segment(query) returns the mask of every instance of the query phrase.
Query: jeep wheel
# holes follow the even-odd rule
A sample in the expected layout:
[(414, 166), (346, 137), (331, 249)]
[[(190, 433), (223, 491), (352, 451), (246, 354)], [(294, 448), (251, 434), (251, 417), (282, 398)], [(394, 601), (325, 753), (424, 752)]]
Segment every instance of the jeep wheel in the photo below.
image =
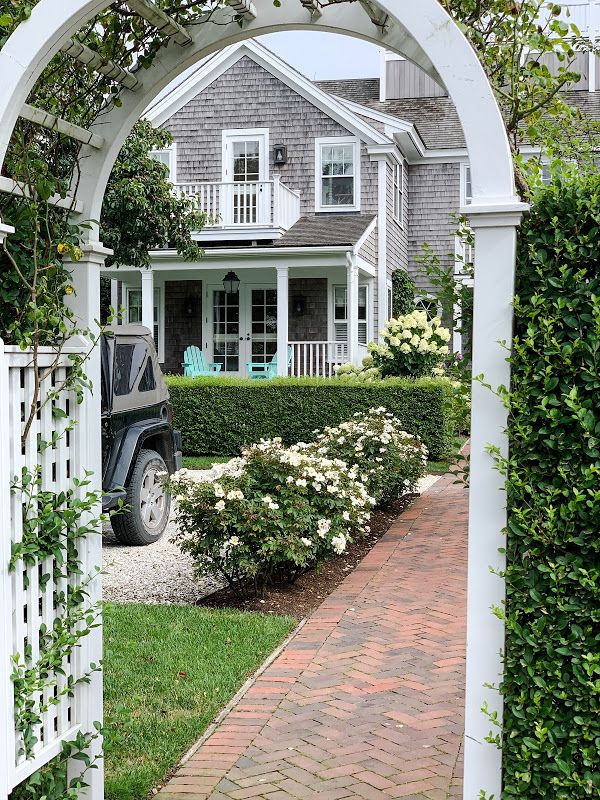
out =
[(167, 467), (161, 456), (153, 450), (142, 450), (138, 457), (128, 486), (126, 499), (127, 509), (111, 518), (112, 527), (116, 537), (120, 543), (130, 545), (146, 545), (156, 542), (162, 535), (168, 522), (170, 510), (170, 497), (165, 491), (160, 473), (167, 473)]

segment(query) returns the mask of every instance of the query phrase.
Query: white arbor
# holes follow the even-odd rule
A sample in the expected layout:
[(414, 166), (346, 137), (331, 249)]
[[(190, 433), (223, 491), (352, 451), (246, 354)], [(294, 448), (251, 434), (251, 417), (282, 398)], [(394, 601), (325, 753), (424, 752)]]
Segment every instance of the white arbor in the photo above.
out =
[[(445, 86), (455, 105), (465, 133), (472, 173), (473, 201), (466, 210), (476, 234), (475, 294), (473, 371), (491, 385), (508, 385), (510, 376), (505, 350), (498, 342), (511, 340), (516, 231), (525, 208), (515, 195), (512, 160), (501, 116), (488, 81), (471, 46), (436, 0), (364, 0), (329, 6), (302, 0), (287, 0), (277, 9), (271, 0), (226, 0), (208, 23), (184, 29), (160, 11), (152, 0), (128, 0), (128, 7), (168, 34), (169, 40), (147, 71), (118, 74), (118, 65), (111, 65), (123, 86), (121, 107), (112, 107), (88, 132), (64, 122), (63, 132), (83, 143), (75, 208), (81, 219), (99, 219), (106, 183), (123, 142), (146, 107), (167, 84), (194, 63), (229, 44), (250, 37), (285, 30), (321, 30), (362, 38), (410, 59)], [(503, 570), (503, 530), (506, 524), (506, 499), (501, 479), (485, 446), (507, 450), (506, 412), (498, 398), (475, 382), (473, 392), (469, 560), (467, 680), (464, 798), (475, 800), (482, 790), (499, 798), (501, 790), (501, 752), (484, 741), (490, 726), (480, 709), (484, 702), (501, 716), (502, 704), (498, 693), (483, 686), (499, 682), (502, 672), (503, 625), (490, 611), (504, 602), (504, 583), (495, 573)], [(81, 27), (110, 4), (105, 0), (39, 0), (28, 20), (19, 26), (0, 52), (0, 166), (3, 162), (18, 117), (37, 113), (25, 104), (44, 68)], [(73, 267), (77, 314), (89, 326), (99, 314), (99, 270), (105, 254), (95, 226), (89, 231), (85, 258)], [(88, 418), (96, 421), (89, 429), (88, 466), (100, 484), (99, 388), (89, 400)], [(90, 798), (100, 800), (103, 793), (101, 771), (91, 775)], [(95, 356), (87, 370), (95, 386), (99, 387), (99, 361)], [(87, 711), (86, 720), (101, 718), (100, 706)], [(243, 16), (243, 25), (231, 24), (232, 10)], [(101, 687), (97, 685), (93, 702), (101, 705)], [(72, 57), (91, 58), (82, 54), (66, 46)]]

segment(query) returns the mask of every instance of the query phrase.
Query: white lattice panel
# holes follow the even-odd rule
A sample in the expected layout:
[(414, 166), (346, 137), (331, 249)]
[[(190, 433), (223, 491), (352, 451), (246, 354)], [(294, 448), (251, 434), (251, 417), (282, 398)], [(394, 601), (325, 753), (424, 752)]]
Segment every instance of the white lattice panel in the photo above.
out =
[[(85, 425), (69, 425), (82, 421), (84, 406), (78, 405), (73, 391), (60, 391), (55, 400), (51, 395), (64, 384), (70, 368), (69, 351), (62, 354), (57, 370), (48, 372), (56, 357), (52, 351), (44, 350), (38, 358), (40, 386), (38, 406), (25, 442), (22, 436), (35, 391), (35, 374), (31, 354), (8, 347), (0, 349), (0, 393), (3, 433), (0, 443), (3, 468), (0, 474), (3, 482), (1, 502), (9, 505), (8, 530), (2, 530), (2, 536), (9, 539), (10, 547), (2, 546), (2, 557), (10, 559), (13, 546), (23, 541), (24, 521), (37, 517), (37, 502), (20, 489), (24, 468), (31, 474), (38, 472), (42, 482), (36, 492), (67, 493), (73, 486), (73, 478), (84, 476), (85, 452)], [(4, 641), (8, 640), (9, 658), (17, 653), (28, 669), (34, 667), (40, 659), (40, 646), (44, 629), (52, 630), (56, 620), (64, 615), (64, 601), (78, 578), (66, 579), (65, 569), (53, 554), (31, 564), (20, 559), (9, 574), (3, 564), (2, 579), (9, 582), (8, 592), (4, 586), (3, 597), (10, 597), (11, 623)], [(85, 684), (77, 688), (74, 699), (62, 693), (70, 676), (77, 677), (85, 667), (77, 655), (62, 661), (63, 675), (50, 671), (44, 689), (32, 698), (35, 712), (40, 714), (41, 722), (33, 730), (35, 743), (26, 749), (22, 732), (15, 728), (12, 685), (2, 693), (8, 704), (2, 723), (7, 735), (1, 738), (8, 743), (8, 790), (17, 785), (60, 752), (63, 741), (73, 736), (79, 728), (77, 716), (77, 693), (86, 690)], [(66, 544), (66, 530), (60, 528), (54, 541)], [(61, 409), (67, 416), (56, 415), (54, 408)], [(6, 680), (6, 669), (0, 675)]]

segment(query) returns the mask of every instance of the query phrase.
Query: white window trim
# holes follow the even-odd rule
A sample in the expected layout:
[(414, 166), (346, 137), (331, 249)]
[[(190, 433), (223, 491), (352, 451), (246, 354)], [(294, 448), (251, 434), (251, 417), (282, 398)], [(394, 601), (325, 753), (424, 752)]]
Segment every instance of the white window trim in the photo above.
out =
[(265, 181), (269, 180), (270, 167), (269, 128), (239, 128), (237, 129), (226, 129), (222, 130), (222, 144), (221, 167), (222, 181), (225, 182), (231, 181), (232, 177), (228, 175), (228, 164), (227, 145), (236, 141), (243, 141), (255, 139), (263, 139), (264, 156), (260, 165), (262, 174), (258, 177), (260, 181)]
[[(361, 163), (361, 147), (360, 138), (353, 136), (347, 137), (323, 137), (315, 138), (315, 212), (335, 213), (353, 211), (360, 211), (361, 185), (360, 181)], [(322, 190), (322, 147), (330, 145), (352, 145), (354, 149), (354, 201), (352, 205), (323, 206), (321, 202)]]
[[(329, 299), (328, 304), (328, 321), (329, 341), (337, 341), (335, 333), (335, 327), (336, 323), (335, 316), (335, 292), (336, 288), (343, 288), (347, 290), (347, 284), (342, 281), (328, 281), (328, 288)], [(359, 282), (359, 289), (366, 288), (366, 297), (367, 311), (366, 320), (359, 321), (366, 324), (366, 345), (370, 340), (370, 329), (372, 329), (372, 315), (373, 305), (372, 300), (371, 283), (366, 282)], [(348, 319), (346, 319), (346, 326), (348, 323)]]
[(472, 203), (472, 195), (467, 198), (467, 184), (468, 182), (467, 177), (470, 172), (470, 164), (467, 162), (461, 162), (460, 167), (460, 206), (463, 207)]
[(177, 146), (175, 141), (171, 145), (165, 148), (160, 148), (149, 151), (149, 156), (152, 157), (160, 153), (169, 153), (169, 179), (172, 184), (177, 184)]
[[(164, 296), (163, 287), (154, 285), (154, 291), (156, 306), (158, 309), (158, 337), (159, 341), (158, 356), (159, 363), (163, 365), (165, 358), (165, 341), (164, 318)], [(126, 324), (129, 324), (130, 296), (130, 292), (134, 291), (141, 292), (140, 287), (132, 286), (124, 286), (124, 298), (125, 316)]]
[[(393, 197), (392, 212), (394, 221), (403, 229), (404, 227), (404, 205), (405, 163), (403, 158), (398, 163), (394, 163), (392, 167), (392, 183)], [(399, 170), (399, 183), (397, 184), (396, 176)], [(396, 213), (396, 206), (398, 200), (398, 216)], [(400, 191), (399, 197), (397, 191), (399, 185)]]

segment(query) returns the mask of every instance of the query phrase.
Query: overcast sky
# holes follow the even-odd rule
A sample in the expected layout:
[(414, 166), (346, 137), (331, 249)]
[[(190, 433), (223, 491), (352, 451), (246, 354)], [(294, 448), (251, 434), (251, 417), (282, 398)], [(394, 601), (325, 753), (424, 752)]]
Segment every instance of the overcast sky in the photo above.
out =
[(260, 37), (259, 41), (312, 80), (361, 77), (372, 78), (379, 76), (379, 67), (380, 49), (374, 45), (354, 38), (321, 32), (296, 31), (272, 34)]

